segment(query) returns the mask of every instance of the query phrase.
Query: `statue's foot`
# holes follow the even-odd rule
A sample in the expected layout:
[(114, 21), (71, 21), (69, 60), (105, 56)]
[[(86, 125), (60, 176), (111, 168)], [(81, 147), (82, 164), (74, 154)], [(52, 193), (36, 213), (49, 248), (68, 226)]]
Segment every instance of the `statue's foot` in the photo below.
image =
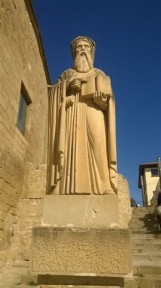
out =
[(103, 194), (104, 195), (114, 195), (115, 194), (113, 190), (111, 189), (107, 190), (105, 190)]

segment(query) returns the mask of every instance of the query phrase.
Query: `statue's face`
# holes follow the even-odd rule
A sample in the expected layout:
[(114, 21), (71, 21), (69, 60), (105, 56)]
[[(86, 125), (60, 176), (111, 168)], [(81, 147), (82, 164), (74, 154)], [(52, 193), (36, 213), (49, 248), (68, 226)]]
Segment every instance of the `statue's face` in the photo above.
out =
[(80, 40), (76, 45), (75, 50), (75, 54), (74, 65), (77, 71), (80, 72), (86, 72), (90, 70), (93, 66), (93, 62), (91, 56), (92, 58), (91, 52), (91, 48), (90, 44), (86, 41), (84, 40)]
[(91, 53), (91, 47), (88, 42), (84, 40), (80, 40), (77, 44), (75, 49), (76, 55), (80, 52), (83, 51), (81, 52), (85, 52), (85, 51), (89, 53)]

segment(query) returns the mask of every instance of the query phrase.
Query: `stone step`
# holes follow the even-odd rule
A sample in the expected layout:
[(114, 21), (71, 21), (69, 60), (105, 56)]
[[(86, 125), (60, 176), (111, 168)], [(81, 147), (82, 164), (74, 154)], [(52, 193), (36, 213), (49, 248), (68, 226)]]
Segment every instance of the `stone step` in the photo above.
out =
[(140, 214), (140, 213), (144, 214), (148, 214), (155, 213), (156, 209), (156, 206), (152, 206), (154, 207), (143, 207), (139, 208), (138, 206), (138, 209), (134, 209), (134, 211), (132, 208), (132, 215), (136, 214)]
[(141, 211), (136, 211), (136, 212), (132, 214), (132, 218), (139, 217), (149, 217), (157, 215), (156, 214), (156, 209), (152, 211), (145, 211), (147, 212), (143, 211), (145, 212)]
[(154, 225), (150, 224), (146, 225), (143, 223), (141, 223), (137, 225), (135, 224), (133, 224), (130, 229), (132, 233), (135, 231), (155, 232), (159, 232), (159, 225), (157, 224)]
[(156, 253), (161, 254), (161, 244), (156, 245), (150, 244), (146, 245), (136, 244), (137, 245), (133, 244), (131, 246), (131, 250), (133, 254), (134, 252), (138, 251), (137, 255), (138, 254), (142, 252), (140, 251), (144, 251), (145, 253), (149, 253), (149, 250), (152, 254), (153, 252)]
[(155, 211), (154, 213), (142, 214), (144, 213), (133, 214), (132, 217), (131, 221), (144, 220), (152, 220), (156, 221), (157, 220), (156, 213)]
[[(136, 284), (137, 282), (139, 286), (134, 286), (137, 288), (161, 288), (161, 278), (159, 277), (155, 277), (155, 278), (151, 276), (150, 277), (146, 276), (148, 277), (138, 277), (140, 278), (136, 280), (136, 277), (134, 278), (136, 282)], [(131, 288), (130, 286), (129, 288)]]
[(157, 230), (158, 231), (148, 231), (136, 230), (134, 231), (135, 230), (131, 231), (131, 237), (133, 238), (137, 237), (138, 238), (142, 237), (140, 238), (147, 239), (151, 238), (156, 239), (161, 239), (161, 232)]
[(143, 224), (150, 225), (159, 223), (158, 222), (156, 218), (156, 220), (152, 219), (148, 219), (138, 218), (135, 220), (134, 218), (130, 223), (130, 227), (135, 224), (136, 225), (138, 225), (141, 224), (139, 225)]
[(139, 231), (137, 231), (132, 234), (131, 235), (131, 244), (140, 244), (144, 245), (149, 244), (161, 244), (161, 238), (160, 236), (156, 238), (154, 233), (145, 233), (138, 230)]
[(150, 238), (146, 239), (145, 237), (145, 239), (141, 238), (137, 237), (139, 238), (135, 238), (131, 239), (131, 244), (134, 245), (138, 246), (141, 245), (147, 247), (145, 246), (153, 247), (157, 247), (158, 249), (161, 248), (161, 239), (156, 239), (152, 238), (148, 239)]
[(147, 231), (141, 230), (141, 228), (137, 230), (137, 229), (129, 231), (131, 232), (131, 237), (134, 237), (135, 239), (135, 234), (138, 234), (138, 237), (142, 237), (143, 235), (144, 239), (148, 238), (147, 239), (151, 238), (156, 239), (161, 239), (161, 231), (158, 230), (158, 226), (157, 229), (153, 231)]
[[(150, 239), (150, 236), (147, 237), (142, 235), (147, 234), (153, 234), (154, 236), (155, 232), (157, 231), (154, 231), (154, 233), (149, 233), (149, 231), (137, 230), (138, 231), (133, 231), (131, 235), (131, 241), (135, 240), (136, 239), (142, 240), (140, 239), (144, 240), (149, 239), (155, 240), (156, 239), (153, 235)], [(157, 239), (161, 241), (161, 238), (159, 238)]]
[(134, 221), (130, 223), (130, 229), (133, 229), (134, 226), (134, 228), (137, 227), (154, 227), (158, 225), (159, 227), (158, 223), (159, 225), (158, 221), (150, 221), (152, 220), (147, 221), (143, 221), (139, 220), (141, 221)]
[(159, 276), (160, 278), (161, 274), (161, 262), (159, 263), (150, 263), (150, 265), (146, 264), (148, 263), (146, 262), (142, 260), (143, 261), (135, 261), (133, 265), (133, 275), (136, 276), (146, 276), (148, 275)]
[[(142, 236), (146, 231), (148, 233), (150, 231), (137, 230), (138, 231), (133, 231), (131, 239), (133, 240), (135, 238), (135, 235), (139, 235), (138, 236), (137, 238), (139, 239), (143, 238), (141, 239), (146, 239), (146, 237), (142, 238)], [(134, 234), (134, 238), (133, 237)], [(154, 240), (154, 237), (153, 238)]]
[(139, 234), (143, 233), (141, 234), (146, 233), (151, 233), (156, 234), (154, 233), (159, 233), (159, 227), (158, 226), (156, 227), (151, 228), (153, 227), (150, 228), (149, 226), (149, 228), (145, 227), (140, 227), (139, 229), (139, 227), (132, 230), (131, 233), (132, 234), (137, 234), (135, 233)]
[(151, 212), (145, 212), (147, 213), (143, 212), (140, 212), (140, 211), (136, 213), (133, 213), (132, 215), (132, 219), (139, 218), (152, 218), (150, 217), (154, 218), (156, 215), (156, 210), (155, 210)]
[(132, 250), (132, 254), (135, 255), (147, 255), (156, 256), (156, 255), (161, 258), (161, 250), (157, 250), (151, 249), (147, 250), (149, 249), (137, 248), (133, 248)]
[(136, 223), (144, 221), (149, 222), (157, 222), (157, 220), (156, 216), (152, 215), (147, 216), (149, 217), (145, 216), (144, 217), (138, 216), (140, 217), (136, 216), (138, 217), (135, 216), (137, 215), (133, 216), (130, 223), (136, 222)]
[(146, 227), (144, 226), (148, 227), (152, 227), (159, 226), (159, 222), (158, 221), (150, 220), (146, 221), (148, 220), (144, 221), (146, 220), (140, 220), (136, 221), (133, 221), (131, 222), (129, 227), (131, 228), (129, 229), (134, 229), (132, 228), (136, 226), (137, 227)]
[(159, 253), (157, 254), (161, 255), (161, 244), (146, 244), (148, 245), (144, 244), (145, 245), (137, 244), (132, 244), (132, 248), (131, 246), (132, 252), (133, 254), (137, 253), (137, 254), (145, 252), (148, 253)]
[(147, 261), (148, 266), (150, 263), (152, 264), (156, 262), (157, 263), (159, 262), (160, 265), (161, 261), (161, 256), (156, 254), (157, 255), (153, 254), (153, 255), (142, 253), (144, 254), (133, 254), (132, 257), (132, 262), (135, 263), (135, 261), (139, 261), (139, 260), (143, 261)]
[(159, 232), (159, 225), (158, 221), (157, 223), (148, 223), (140, 222), (138, 223), (132, 223), (130, 227), (130, 230), (133, 231), (141, 229), (143, 229), (143, 231), (146, 230), (153, 232)]
[(126, 279), (125, 286), (123, 287), (128, 288), (161, 288), (160, 283), (161, 285), (161, 278), (159, 277), (148, 276), (144, 277), (145, 278), (134, 276), (136, 277), (130, 278), (132, 279), (128, 278)]
[(134, 215), (131, 220), (130, 223), (135, 222), (137, 222), (135, 223), (145, 221), (149, 222), (147, 221), (152, 222), (157, 222), (157, 217), (155, 215), (152, 214), (150, 215), (139, 216), (138, 218), (138, 215)]
[(155, 210), (155, 206), (149, 206), (147, 207), (133, 207), (132, 209), (133, 213), (135, 211), (149, 211), (147, 212)]
[(161, 288), (161, 233), (159, 232), (159, 228), (158, 221), (155, 214), (156, 208), (154, 207), (150, 207), (146, 208), (136, 208), (133, 211), (132, 219), (130, 224), (131, 236), (132, 262), (133, 266), (134, 278), (134, 282), (131, 282), (131, 286), (126, 286), (129, 288)]
[(139, 229), (142, 228), (147, 230), (148, 228), (148, 230), (153, 232), (154, 230), (154, 232), (157, 231), (159, 232), (159, 224), (157, 221), (156, 223), (148, 222), (147, 223), (143, 222), (133, 223), (135, 222), (131, 223), (130, 228), (131, 231), (134, 231)]
[(134, 218), (136, 219), (132, 219), (129, 225), (131, 228), (131, 225), (137, 224), (136, 225), (140, 224), (144, 224), (143, 223), (147, 225), (153, 225), (151, 224), (155, 225), (158, 224), (158, 220), (153, 218)]

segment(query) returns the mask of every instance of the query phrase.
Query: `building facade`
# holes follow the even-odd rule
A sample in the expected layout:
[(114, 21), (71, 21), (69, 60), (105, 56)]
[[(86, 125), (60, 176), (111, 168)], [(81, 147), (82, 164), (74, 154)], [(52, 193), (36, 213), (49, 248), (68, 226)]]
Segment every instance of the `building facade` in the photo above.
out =
[(139, 167), (139, 175), (138, 188), (140, 188), (142, 192), (143, 204), (145, 206), (150, 206), (156, 203), (157, 195), (160, 188), (160, 179), (159, 174), (158, 163), (156, 162), (152, 162), (154, 163), (150, 163), (140, 164)]

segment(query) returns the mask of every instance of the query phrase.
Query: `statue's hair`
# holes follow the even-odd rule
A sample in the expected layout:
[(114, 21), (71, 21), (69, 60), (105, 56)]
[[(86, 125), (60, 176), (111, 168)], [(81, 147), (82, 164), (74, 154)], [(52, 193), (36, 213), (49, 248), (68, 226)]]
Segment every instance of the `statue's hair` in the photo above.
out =
[(76, 45), (79, 41), (84, 40), (84, 41), (88, 42), (91, 47), (91, 50), (92, 60), (94, 60), (95, 53), (95, 49), (96, 45), (94, 41), (90, 38), (85, 36), (79, 36), (75, 38), (71, 43), (71, 48), (73, 57), (74, 59), (76, 55), (75, 52)]

